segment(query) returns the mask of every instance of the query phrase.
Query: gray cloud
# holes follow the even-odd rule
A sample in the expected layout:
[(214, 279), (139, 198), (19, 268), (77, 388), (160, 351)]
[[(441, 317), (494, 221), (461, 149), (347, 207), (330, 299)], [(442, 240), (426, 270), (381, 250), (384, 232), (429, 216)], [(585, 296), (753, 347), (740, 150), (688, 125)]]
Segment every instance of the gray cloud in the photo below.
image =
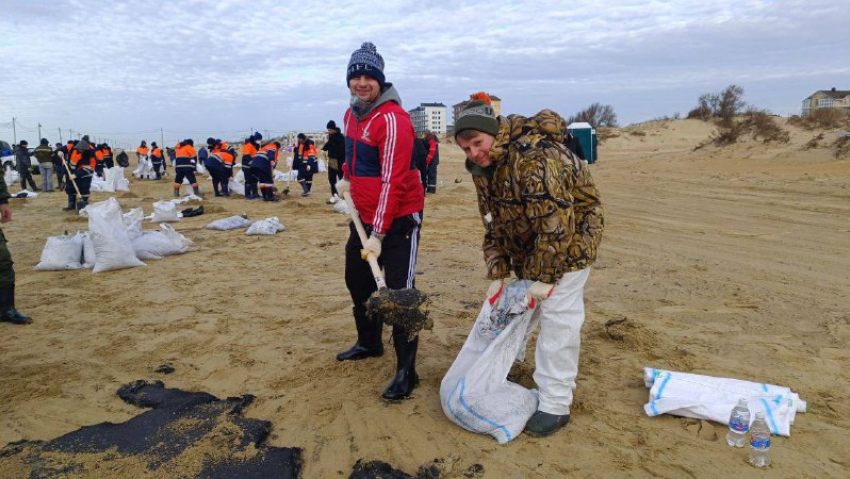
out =
[(850, 34), (843, 24), (845, 7), (838, 0), (634, 1), (583, 2), (580, 6), (559, 1), (526, 2), (436, 1), (426, 6), (410, 1), (387, 3), (379, 9), (364, 1), (330, 3), (253, 1), (105, 2), (90, 0), (48, 0), (36, 2), (0, 0), (0, 53), (4, 66), (0, 71), (0, 137), (11, 136), (8, 122), (16, 115), (26, 128), (38, 124), (87, 131), (98, 136), (133, 141), (164, 128), (168, 142), (184, 136), (241, 136), (252, 128), (278, 130), (321, 129), (329, 118), (340, 119), (348, 100), (343, 75), (349, 55), (364, 40), (373, 40), (386, 60), (386, 76), (398, 86), (407, 108), (428, 100), (453, 104), (481, 88), (503, 97), (505, 112), (531, 113), (547, 106), (568, 115), (595, 101), (611, 103), (624, 123), (685, 111), (694, 105), (697, 95), (736, 83), (745, 86), (748, 101), (783, 114), (798, 111), (800, 100), (815, 90), (835, 86), (845, 88), (848, 68), (835, 57), (850, 45)]

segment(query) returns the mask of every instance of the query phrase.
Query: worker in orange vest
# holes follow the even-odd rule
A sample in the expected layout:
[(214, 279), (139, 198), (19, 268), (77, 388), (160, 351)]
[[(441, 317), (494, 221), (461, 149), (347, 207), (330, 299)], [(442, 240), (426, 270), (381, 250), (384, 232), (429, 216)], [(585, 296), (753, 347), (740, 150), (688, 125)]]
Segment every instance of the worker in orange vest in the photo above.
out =
[(281, 201), (274, 194), (274, 186), (273, 171), (277, 161), (278, 153), (280, 149), (280, 142), (270, 142), (260, 148), (259, 152), (253, 158), (251, 164), (251, 173), (258, 179), (259, 187), (263, 201), (274, 202)]
[(180, 188), (184, 179), (188, 179), (193, 189), (194, 195), (200, 195), (200, 188), (195, 176), (196, 163), (197, 161), (196, 156), (197, 154), (194, 148), (194, 144), (192, 139), (186, 139), (176, 145), (175, 152), (175, 170), (174, 197), (180, 197)]
[[(67, 207), (63, 210), (68, 211), (80, 210), (87, 206), (89, 197), (92, 180), (96, 166), (95, 149), (89, 142), (89, 138), (86, 134), (79, 141), (74, 144), (69, 156), (69, 162), (72, 176), (66, 183), (66, 192), (69, 198)], [(77, 190), (79, 190), (80, 197), (77, 203)], [(76, 190), (74, 186), (76, 183)]]
[(251, 170), (252, 159), (258, 152), (260, 146), (259, 142), (262, 138), (261, 134), (257, 132), (253, 135), (245, 139), (242, 151), (242, 167), (245, 183), (245, 200), (254, 200), (260, 198), (258, 190), (258, 180)]
[(136, 151), (137, 159), (139, 162), (140, 165), (141, 163), (142, 156), (147, 157), (150, 151), (150, 150), (147, 146), (146, 141), (142, 140), (140, 145), (137, 149)]
[(164, 157), (162, 149), (158, 146), (156, 142), (151, 142), (151, 162), (154, 170), (156, 174), (156, 180), (162, 180), (162, 175), (160, 170), (164, 165)]
[(232, 174), (233, 165), (235, 157), (232, 150), (221, 148), (227, 144), (212, 138), (208, 138), (207, 143), (210, 152), (205, 163), (205, 165), (210, 172), (212, 179), (214, 192), (215, 196), (230, 196), (229, 185), (229, 179)]
[(108, 144), (104, 142), (101, 146), (102, 154), (103, 166), (106, 170), (114, 167), (113, 152)]
[(298, 181), (301, 185), (303, 191), (302, 196), (310, 196), (313, 180), (313, 176), (318, 170), (318, 155), (316, 147), (312, 140), (308, 139), (304, 133), (299, 133), (297, 137), (298, 139), (298, 144), (293, 161), (293, 169), (298, 170)]

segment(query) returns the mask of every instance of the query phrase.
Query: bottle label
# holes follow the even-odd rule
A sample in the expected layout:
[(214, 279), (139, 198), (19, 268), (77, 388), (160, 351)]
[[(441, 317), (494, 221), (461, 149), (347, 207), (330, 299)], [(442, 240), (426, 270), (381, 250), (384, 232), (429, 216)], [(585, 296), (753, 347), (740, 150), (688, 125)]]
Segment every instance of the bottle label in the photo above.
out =
[(737, 432), (747, 432), (749, 429), (749, 424), (741, 420), (741, 418), (734, 418), (729, 422), (729, 427), (733, 430)]
[(771, 443), (769, 437), (761, 439), (752, 438), (750, 442), (752, 448), (759, 449), (766, 449), (770, 447)]

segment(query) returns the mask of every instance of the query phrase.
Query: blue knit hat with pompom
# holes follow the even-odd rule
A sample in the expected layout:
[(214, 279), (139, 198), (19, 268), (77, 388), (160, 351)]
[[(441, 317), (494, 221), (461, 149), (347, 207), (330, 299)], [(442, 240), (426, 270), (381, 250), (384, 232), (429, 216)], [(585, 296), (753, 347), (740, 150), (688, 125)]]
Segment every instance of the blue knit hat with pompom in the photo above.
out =
[(348, 63), (346, 83), (353, 77), (364, 74), (376, 80), (383, 89), (385, 83), (384, 68), (384, 61), (381, 55), (377, 51), (376, 46), (370, 42), (363, 42), (361, 47), (353, 52)]

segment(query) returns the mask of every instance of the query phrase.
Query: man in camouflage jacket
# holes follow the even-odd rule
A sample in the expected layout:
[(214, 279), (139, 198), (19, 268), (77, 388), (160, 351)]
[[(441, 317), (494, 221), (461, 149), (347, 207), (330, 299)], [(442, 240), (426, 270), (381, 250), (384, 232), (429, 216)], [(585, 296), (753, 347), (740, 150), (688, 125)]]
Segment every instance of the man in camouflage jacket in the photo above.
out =
[(564, 143), (567, 123), (557, 114), (547, 109), (530, 118), (514, 115), (496, 118), (486, 94), (476, 94), (460, 113), (455, 126), (455, 139), (467, 156), (467, 168), (473, 176), (485, 229), (483, 249), (491, 284), (487, 296), (491, 299), (500, 294), (504, 283), (514, 273), (517, 278), (530, 281), (530, 303), (541, 326), (536, 349), (534, 378), (540, 393), (538, 410), (526, 424), (526, 432), (540, 436), (551, 434), (568, 423), (578, 367), (581, 327), (584, 321), (583, 290), (600, 244), (604, 227), (602, 204), (587, 163), (571, 153)]

